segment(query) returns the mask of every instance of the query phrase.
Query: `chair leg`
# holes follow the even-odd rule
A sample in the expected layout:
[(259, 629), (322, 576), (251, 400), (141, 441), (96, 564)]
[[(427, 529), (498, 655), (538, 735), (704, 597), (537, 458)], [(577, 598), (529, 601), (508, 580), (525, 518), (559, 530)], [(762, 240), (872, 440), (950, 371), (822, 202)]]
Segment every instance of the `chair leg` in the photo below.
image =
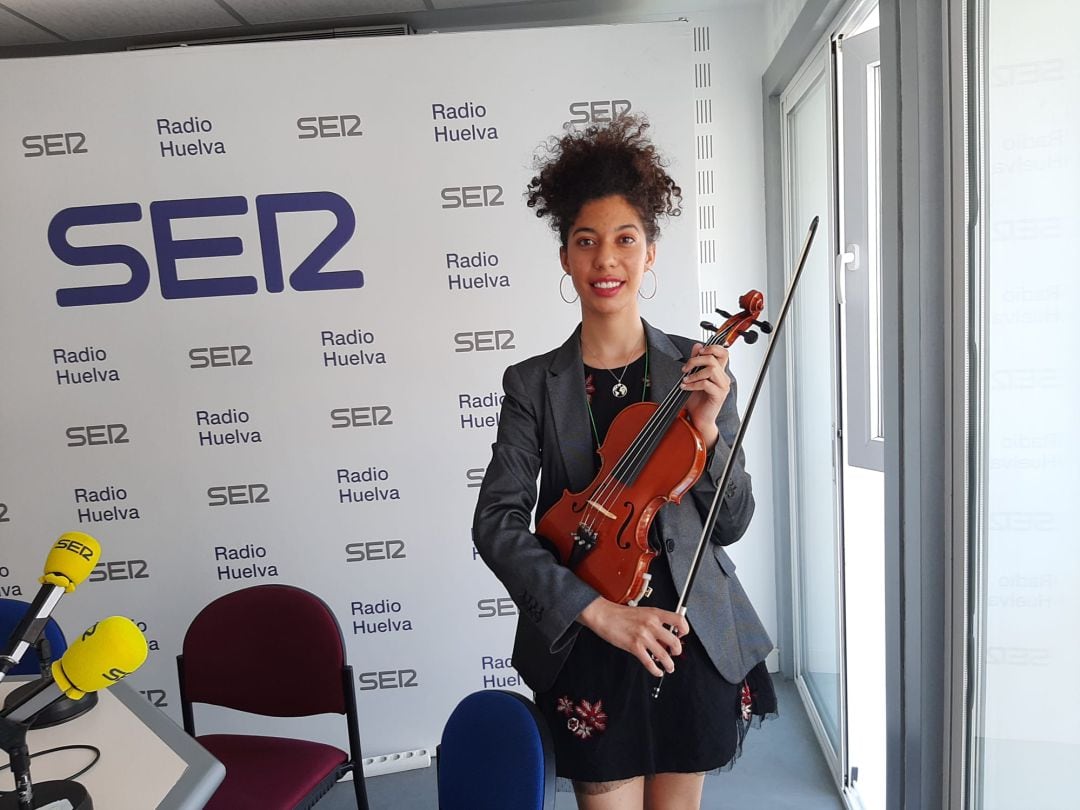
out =
[(347, 664), (342, 667), (342, 684), (346, 708), (345, 712), (349, 738), (349, 748), (350, 758), (353, 764), (352, 772), (358, 810), (369, 810), (363, 767), (363, 756), (360, 741), (355, 692), (352, 667)]
[(369, 810), (369, 806), (366, 792), (366, 788), (362, 765), (360, 765), (353, 771), (353, 778), (354, 788), (358, 810)]

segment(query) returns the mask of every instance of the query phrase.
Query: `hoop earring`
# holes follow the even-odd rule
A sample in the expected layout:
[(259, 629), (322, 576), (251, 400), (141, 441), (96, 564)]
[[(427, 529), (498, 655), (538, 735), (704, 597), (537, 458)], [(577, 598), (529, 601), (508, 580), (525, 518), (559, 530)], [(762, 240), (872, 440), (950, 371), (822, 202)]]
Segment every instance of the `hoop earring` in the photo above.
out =
[(658, 278), (651, 266), (646, 269), (647, 273), (653, 273), (654, 284), (652, 292), (650, 295), (643, 295), (640, 287), (638, 291), (638, 296), (644, 300), (650, 300), (655, 297), (658, 287)]
[(560, 296), (565, 303), (572, 304), (578, 300), (578, 296), (575, 289), (574, 298), (567, 298), (564, 289), (563, 284), (566, 280), (571, 278), (568, 273), (564, 273), (564, 275), (560, 281), (559, 290)]

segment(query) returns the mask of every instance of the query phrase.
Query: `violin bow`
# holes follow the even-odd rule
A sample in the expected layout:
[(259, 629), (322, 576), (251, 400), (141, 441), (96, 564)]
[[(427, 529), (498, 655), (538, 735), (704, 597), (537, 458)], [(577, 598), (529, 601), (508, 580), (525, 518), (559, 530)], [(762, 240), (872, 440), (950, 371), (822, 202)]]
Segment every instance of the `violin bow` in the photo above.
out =
[[(778, 336), (789, 311), (795, 289), (804, 269), (818, 225), (819, 219), (815, 216), (811, 222), (801, 250), (797, 265), (788, 287), (778, 316), (772, 330), (772, 335), (742, 419), (718, 483), (685, 583), (674, 612), (685, 617), (687, 610), (686, 604), (698, 572), (726, 490), (738, 453), (741, 448), (745, 433), (761, 390), (770, 361), (778, 344)], [(664, 678), (661, 674), (651, 693), (654, 698), (659, 697)]]

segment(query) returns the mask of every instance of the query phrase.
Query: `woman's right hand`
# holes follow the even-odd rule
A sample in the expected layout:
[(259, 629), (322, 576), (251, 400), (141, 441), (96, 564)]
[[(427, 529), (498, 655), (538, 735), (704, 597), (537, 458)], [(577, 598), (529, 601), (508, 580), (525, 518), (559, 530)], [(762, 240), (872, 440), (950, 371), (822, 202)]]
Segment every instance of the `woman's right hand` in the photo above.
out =
[(634, 655), (651, 674), (657, 677), (675, 671), (673, 658), (682, 654), (682, 639), (689, 633), (689, 625), (685, 617), (677, 613), (650, 607), (632, 607), (623, 605), (598, 597), (584, 609), (578, 617), (578, 622), (609, 643)]

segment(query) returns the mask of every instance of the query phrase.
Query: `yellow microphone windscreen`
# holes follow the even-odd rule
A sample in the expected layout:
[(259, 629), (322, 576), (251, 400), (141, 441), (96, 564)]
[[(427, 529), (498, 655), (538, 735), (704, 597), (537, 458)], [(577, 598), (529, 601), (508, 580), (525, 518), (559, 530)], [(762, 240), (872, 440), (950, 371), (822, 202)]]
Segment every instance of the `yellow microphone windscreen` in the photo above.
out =
[(97, 540), (85, 533), (74, 531), (64, 533), (53, 546), (48, 555), (40, 583), (64, 587), (68, 593), (72, 592), (93, 570), (101, 555), (101, 548)]
[(122, 679), (139, 668), (147, 658), (148, 646), (144, 636), (134, 622), (125, 617), (113, 616), (100, 621), (88, 629), (70, 645), (62, 657), (52, 665), (52, 675), (58, 686), (70, 697), (77, 699), (86, 693), (105, 688)]

